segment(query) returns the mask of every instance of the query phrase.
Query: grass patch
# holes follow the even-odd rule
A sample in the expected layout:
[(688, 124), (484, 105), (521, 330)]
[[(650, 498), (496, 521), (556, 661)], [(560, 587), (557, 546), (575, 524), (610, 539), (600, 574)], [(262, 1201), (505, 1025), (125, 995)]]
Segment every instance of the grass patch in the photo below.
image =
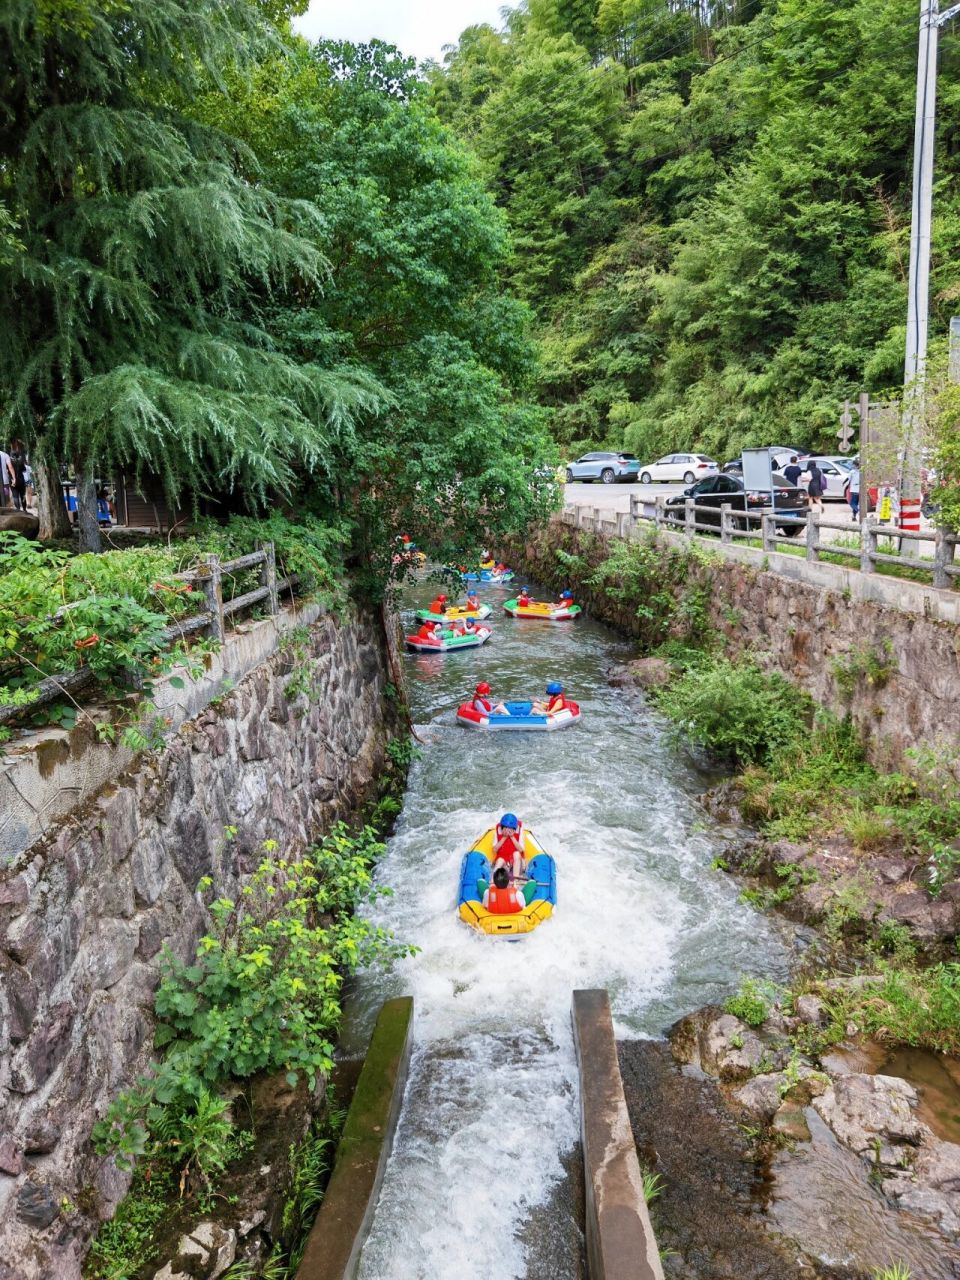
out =
[(119, 1205), (113, 1218), (102, 1226), (92, 1244), (84, 1269), (84, 1275), (92, 1280), (123, 1280), (155, 1257), (155, 1230), (168, 1212), (170, 1204), (175, 1201), (177, 1180), (175, 1165), (171, 1159), (144, 1160), (137, 1168), (130, 1189)]

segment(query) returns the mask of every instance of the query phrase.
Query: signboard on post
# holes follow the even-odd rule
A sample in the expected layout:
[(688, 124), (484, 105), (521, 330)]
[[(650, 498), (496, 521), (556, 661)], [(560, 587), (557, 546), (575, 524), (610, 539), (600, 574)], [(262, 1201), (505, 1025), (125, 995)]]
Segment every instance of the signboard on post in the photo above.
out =
[(773, 460), (769, 448), (743, 450), (741, 457), (744, 488), (749, 491), (773, 492)]

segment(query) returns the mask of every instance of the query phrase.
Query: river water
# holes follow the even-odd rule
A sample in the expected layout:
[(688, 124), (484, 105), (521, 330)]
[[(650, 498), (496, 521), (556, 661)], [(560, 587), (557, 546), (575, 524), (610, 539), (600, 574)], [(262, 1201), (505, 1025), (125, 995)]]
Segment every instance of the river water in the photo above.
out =
[[(402, 813), (377, 875), (396, 892), (379, 904), (376, 919), (421, 951), (389, 974), (361, 974), (351, 1003), (343, 1043), (362, 1051), (382, 1000), (404, 993), (415, 997), (415, 1047), (400, 1125), (359, 1274), (365, 1280), (515, 1280), (534, 1275), (539, 1219), (565, 1177), (564, 1163), (578, 1143), (577, 1072), (570, 1017), (573, 988), (607, 987), (619, 1035), (656, 1036), (682, 1013), (727, 996), (745, 973), (785, 979), (788, 956), (778, 925), (737, 902), (736, 884), (709, 868), (720, 846), (695, 798), (710, 781), (668, 742), (663, 725), (638, 698), (607, 686), (607, 669), (633, 652), (615, 633), (586, 619), (564, 624), (513, 621), (496, 609), (493, 638), (481, 649), (406, 659), (413, 718), (426, 744), (412, 770)], [(559, 906), (553, 919), (517, 942), (480, 937), (459, 921), (455, 908), (460, 860), (469, 843), (508, 809), (520, 815), (557, 859)], [(454, 711), (481, 678), (490, 681), (497, 699), (539, 696), (550, 679), (560, 679), (585, 711), (581, 724), (554, 734), (484, 734), (457, 726)], [(558, 1280), (575, 1280), (581, 1269), (575, 1245), (555, 1242), (550, 1274)], [(423, 586), (410, 590), (409, 609), (425, 604), (432, 592)], [(497, 606), (513, 592), (485, 586), (484, 598)]]

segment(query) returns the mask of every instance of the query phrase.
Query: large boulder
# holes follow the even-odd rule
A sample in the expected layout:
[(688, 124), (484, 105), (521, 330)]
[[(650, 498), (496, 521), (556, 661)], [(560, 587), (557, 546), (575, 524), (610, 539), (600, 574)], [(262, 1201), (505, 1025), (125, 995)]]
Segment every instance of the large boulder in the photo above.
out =
[(960, 1238), (960, 1145), (930, 1137), (924, 1142), (910, 1171), (899, 1170), (882, 1182), (883, 1193), (898, 1202), (899, 1206), (935, 1220), (943, 1233), (954, 1238)]
[(812, 1103), (840, 1142), (878, 1166), (893, 1169), (901, 1168), (913, 1154), (905, 1149), (917, 1147), (930, 1131), (914, 1114), (919, 1099), (916, 1090), (906, 1081), (895, 1077), (852, 1073), (835, 1078), (831, 1086)]
[(39, 521), (38, 517), (29, 513), (12, 509), (0, 509), (0, 532), (14, 532), (30, 539), (36, 539), (39, 532)]
[(764, 1045), (759, 1036), (743, 1021), (711, 1006), (681, 1020), (671, 1031), (671, 1045), (674, 1056), (678, 1061), (688, 1063), (726, 1082), (735, 1082), (745, 1080), (754, 1074), (764, 1058)]

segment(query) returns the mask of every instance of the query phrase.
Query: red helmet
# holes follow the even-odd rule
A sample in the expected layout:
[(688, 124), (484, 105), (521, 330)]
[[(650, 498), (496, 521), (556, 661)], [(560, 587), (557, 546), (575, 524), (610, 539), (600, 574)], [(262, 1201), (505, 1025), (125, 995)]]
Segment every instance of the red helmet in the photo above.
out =
[(491, 686), (486, 682), (481, 682), (476, 687), (475, 694), (482, 696), (489, 695), (491, 691)]
[(439, 601), (443, 602), (446, 602), (447, 598), (445, 594), (440, 594), (436, 597)]

